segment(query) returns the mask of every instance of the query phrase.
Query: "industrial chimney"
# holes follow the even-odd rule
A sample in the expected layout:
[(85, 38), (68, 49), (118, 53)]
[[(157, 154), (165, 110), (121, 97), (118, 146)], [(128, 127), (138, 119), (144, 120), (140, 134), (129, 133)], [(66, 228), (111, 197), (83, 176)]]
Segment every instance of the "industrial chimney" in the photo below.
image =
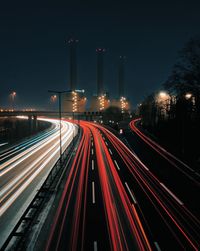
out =
[(105, 51), (105, 49), (99, 48), (97, 50), (96, 48), (97, 56), (97, 95), (99, 96), (103, 95), (104, 91), (103, 82), (103, 55)]
[(71, 38), (68, 40), (69, 48), (70, 48), (69, 51), (69, 62), (70, 70), (69, 68), (70, 84), (70, 90), (74, 91), (76, 89), (77, 85), (77, 57), (76, 52), (78, 40), (73, 38)]
[(120, 56), (119, 60), (118, 75), (118, 86), (119, 98), (124, 97), (125, 93), (124, 92), (124, 82), (125, 70), (124, 72), (125, 61), (126, 57), (124, 56)]

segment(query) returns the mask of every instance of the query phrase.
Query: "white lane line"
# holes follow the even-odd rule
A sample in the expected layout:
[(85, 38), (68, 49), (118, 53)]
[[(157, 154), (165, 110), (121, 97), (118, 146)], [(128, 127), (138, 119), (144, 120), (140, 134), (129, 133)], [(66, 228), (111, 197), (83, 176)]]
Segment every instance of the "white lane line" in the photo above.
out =
[(95, 204), (95, 185), (93, 181), (92, 184), (92, 203)]
[(118, 170), (120, 170), (119, 166), (116, 160), (114, 160), (116, 166)]
[(161, 251), (161, 250), (157, 242), (154, 242), (155, 246), (157, 250), (157, 251)]
[(94, 153), (94, 151), (92, 147), (92, 156)]
[(160, 182), (160, 185), (173, 197), (180, 205), (184, 205), (184, 203), (178, 198), (176, 197), (178, 196), (174, 195), (175, 194), (171, 192), (164, 184)]
[(106, 142), (105, 143), (108, 147), (108, 143)]
[(102, 138), (105, 140), (105, 137)]
[(91, 143), (93, 147), (93, 140)]
[(94, 251), (97, 251), (98, 250), (97, 245), (97, 241), (94, 241)]
[(94, 170), (94, 160), (92, 160), (92, 170)]
[(136, 200), (133, 195), (126, 181), (125, 184), (129, 193), (130, 194), (132, 199), (135, 204), (137, 203)]
[(110, 148), (109, 147), (109, 151), (112, 156), (112, 152)]

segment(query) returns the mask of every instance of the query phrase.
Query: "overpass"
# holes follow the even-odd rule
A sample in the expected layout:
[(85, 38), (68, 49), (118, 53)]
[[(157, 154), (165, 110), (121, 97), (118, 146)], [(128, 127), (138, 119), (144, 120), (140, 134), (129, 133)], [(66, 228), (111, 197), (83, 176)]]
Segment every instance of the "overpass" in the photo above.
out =
[[(59, 112), (57, 111), (38, 110), (37, 110), (1, 110), (0, 113), (0, 117), (7, 117), (26, 116), (32, 120), (37, 120), (37, 116), (38, 117), (59, 118)], [(102, 114), (101, 112), (61, 112), (61, 117), (64, 118), (69, 118), (79, 120), (85, 120), (89, 121), (98, 120), (101, 118)]]

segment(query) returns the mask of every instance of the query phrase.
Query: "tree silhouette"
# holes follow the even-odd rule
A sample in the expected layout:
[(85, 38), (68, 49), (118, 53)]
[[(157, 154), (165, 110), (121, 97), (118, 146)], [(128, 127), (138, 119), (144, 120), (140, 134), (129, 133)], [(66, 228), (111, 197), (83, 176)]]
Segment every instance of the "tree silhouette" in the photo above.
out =
[(167, 89), (171, 94), (175, 94), (177, 98), (177, 100), (180, 99), (185, 99), (184, 96), (187, 93), (191, 93), (194, 99), (195, 105), (195, 111), (196, 117), (199, 121), (200, 117), (200, 36), (197, 36), (197, 37), (190, 39), (188, 43), (186, 45), (179, 53), (179, 60), (174, 66), (172, 73), (168, 79), (164, 84), (165, 89)]
[(168, 79), (164, 84), (164, 87), (171, 92), (175, 92), (178, 96), (187, 92), (191, 92), (196, 95), (196, 94), (199, 95), (200, 91), (200, 36), (199, 36), (195, 38), (192, 38), (180, 52), (179, 55), (180, 56), (178, 61), (174, 66), (172, 73)]

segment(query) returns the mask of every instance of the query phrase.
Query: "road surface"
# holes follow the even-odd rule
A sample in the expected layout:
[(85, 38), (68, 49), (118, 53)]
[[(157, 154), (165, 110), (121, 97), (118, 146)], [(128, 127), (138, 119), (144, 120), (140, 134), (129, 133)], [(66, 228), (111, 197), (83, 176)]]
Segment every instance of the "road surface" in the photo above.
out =
[(83, 129), (83, 137), (78, 149), (76, 156), (67, 178), (66, 182), (50, 232), (46, 245), (45, 250), (154, 250), (199, 250), (200, 238), (200, 223), (197, 215), (190, 210), (189, 206), (172, 191), (170, 189), (166, 183), (155, 174), (121, 141), (113, 134), (105, 128), (94, 123), (84, 122), (80, 122)]
[[(50, 122), (55, 125), (51, 130), (43, 133), (35, 137), (25, 141), (14, 147), (0, 153), (0, 230), (0, 247), (1, 247), (8, 235), (16, 224), (26, 208), (37, 192), (48, 175), (51, 169), (59, 158), (59, 121), (50, 119), (40, 119)], [(61, 129), (62, 135), (62, 151), (69, 145), (77, 131), (76, 126), (63, 120)]]
[(106, 138), (101, 135), (103, 128), (87, 122), (80, 122), (83, 129), (83, 137), (81, 141), (74, 161), (69, 173), (53, 224), (52, 224), (49, 238), (46, 246), (46, 250), (151, 250), (150, 244), (148, 240), (144, 229), (138, 215), (138, 206), (133, 197), (127, 182), (122, 182), (120, 178), (120, 170), (117, 162), (113, 158), (111, 150), (107, 145)]

